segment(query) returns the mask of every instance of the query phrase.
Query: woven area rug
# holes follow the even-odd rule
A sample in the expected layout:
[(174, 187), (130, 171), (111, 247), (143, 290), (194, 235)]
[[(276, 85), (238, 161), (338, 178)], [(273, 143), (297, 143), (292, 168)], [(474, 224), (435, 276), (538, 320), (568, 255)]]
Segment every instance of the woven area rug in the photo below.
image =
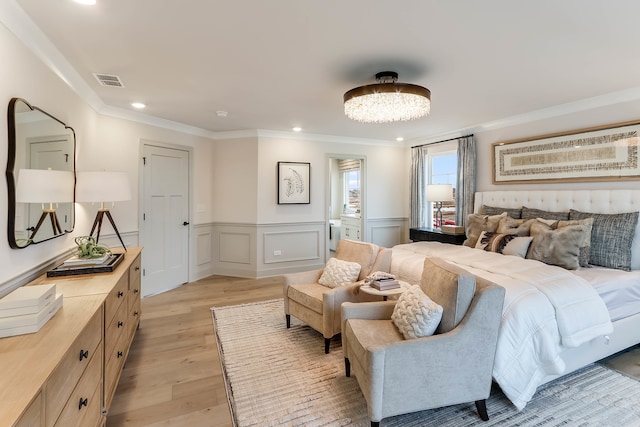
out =
[[(330, 354), (324, 354), (324, 341), (322, 335), (293, 318), (291, 329), (286, 329), (282, 299), (243, 305), (211, 308), (233, 420), (237, 427), (262, 426), (369, 426), (366, 403), (354, 376), (347, 378), (344, 373), (344, 360), (339, 339), (333, 339)], [(640, 426), (640, 382), (596, 364), (559, 379), (540, 388), (530, 403), (519, 413), (496, 386), (487, 402), (489, 422), (480, 421), (473, 403), (458, 405), (387, 418), (380, 423), (382, 427), (436, 426), (440, 427), (483, 426)]]

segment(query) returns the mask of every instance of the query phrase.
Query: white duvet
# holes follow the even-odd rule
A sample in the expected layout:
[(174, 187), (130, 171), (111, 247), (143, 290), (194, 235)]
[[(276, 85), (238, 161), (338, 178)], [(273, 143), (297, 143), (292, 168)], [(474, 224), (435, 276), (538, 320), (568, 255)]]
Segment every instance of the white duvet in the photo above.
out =
[(466, 247), (432, 242), (417, 242), (393, 247), (391, 271), (399, 279), (415, 284), (419, 284), (425, 257), (439, 257), (454, 263), (474, 274), (505, 287), (506, 292), (494, 366), (493, 377), (505, 394), (518, 409), (522, 409), (531, 398), (546, 375), (561, 375), (566, 367), (559, 355), (564, 347), (575, 347), (598, 337), (612, 332), (613, 328), (605, 304), (592, 287), (586, 281), (564, 269), (539, 262)]

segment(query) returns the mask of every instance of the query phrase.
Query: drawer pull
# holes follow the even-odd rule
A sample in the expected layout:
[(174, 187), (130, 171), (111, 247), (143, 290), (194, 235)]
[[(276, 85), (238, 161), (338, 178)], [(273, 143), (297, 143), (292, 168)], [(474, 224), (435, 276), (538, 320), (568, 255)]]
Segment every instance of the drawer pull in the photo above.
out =
[(121, 291), (120, 290), (117, 294), (118, 299), (119, 298), (123, 297), (124, 293)]
[(81, 410), (83, 406), (87, 406), (88, 404), (88, 398), (81, 398), (79, 399), (78, 410)]
[(79, 360), (81, 361), (85, 358), (87, 358), (89, 357), (89, 353), (88, 350), (84, 350), (84, 352), (81, 348), (79, 356)]
[(139, 289), (135, 288), (137, 289), (134, 289), (134, 294), (135, 294), (139, 293)]
[(123, 326), (123, 322), (122, 321), (118, 321), (117, 323), (117, 327), (120, 328)]
[(118, 351), (117, 354), (117, 358), (121, 358), (123, 356), (123, 352), (122, 351)]
[(134, 316), (138, 316), (139, 314), (139, 312), (138, 311), (134, 311), (133, 315), (134, 313)]
[(137, 271), (141, 270), (140, 269), (139, 265), (138, 267), (137, 265), (134, 270)]

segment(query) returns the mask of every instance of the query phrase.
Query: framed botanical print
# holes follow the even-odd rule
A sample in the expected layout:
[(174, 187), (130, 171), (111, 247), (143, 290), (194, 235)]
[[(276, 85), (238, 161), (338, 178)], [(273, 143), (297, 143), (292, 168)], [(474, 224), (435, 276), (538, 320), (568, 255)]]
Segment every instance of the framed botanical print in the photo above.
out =
[(310, 163), (300, 162), (278, 162), (277, 166), (278, 198), (278, 204), (310, 204)]

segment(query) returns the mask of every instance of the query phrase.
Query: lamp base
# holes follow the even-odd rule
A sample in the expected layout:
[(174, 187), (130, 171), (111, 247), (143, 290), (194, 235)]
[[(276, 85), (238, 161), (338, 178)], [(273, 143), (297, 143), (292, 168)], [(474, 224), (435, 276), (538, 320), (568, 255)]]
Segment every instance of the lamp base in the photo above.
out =
[(112, 226), (125, 251), (126, 251), (126, 247), (123, 241), (112, 217), (108, 209), (98, 209), (94, 222), (89, 235), (92, 236), (97, 226), (96, 244), (98, 243), (103, 220), (105, 213)]
[(48, 215), (50, 218), (53, 231), (53, 235), (56, 236), (63, 233), (58, 219), (56, 214), (55, 209), (43, 209), (40, 217), (29, 239), (32, 240), (43, 223)]

